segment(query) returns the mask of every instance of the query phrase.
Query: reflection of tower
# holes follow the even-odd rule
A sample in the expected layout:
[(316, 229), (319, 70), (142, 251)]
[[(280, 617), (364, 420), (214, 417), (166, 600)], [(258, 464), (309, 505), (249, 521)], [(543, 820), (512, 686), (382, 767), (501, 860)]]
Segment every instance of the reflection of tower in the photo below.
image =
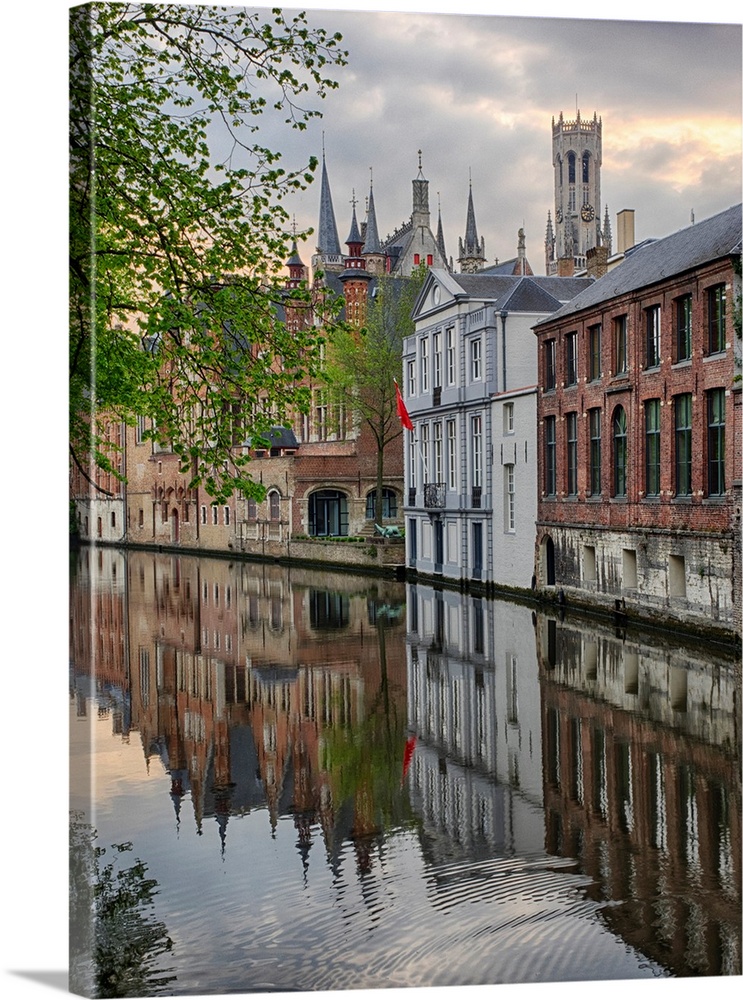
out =
[(600, 184), (602, 153), (602, 121), (594, 114), (593, 119), (583, 121), (578, 110), (573, 121), (565, 120), (561, 112), (557, 121), (552, 120), (552, 152), (555, 200), (554, 219), (548, 218), (546, 246), (546, 274), (558, 274), (558, 262), (563, 261), (562, 269), (581, 269), (586, 266), (586, 252), (605, 243), (601, 226), (601, 191)]

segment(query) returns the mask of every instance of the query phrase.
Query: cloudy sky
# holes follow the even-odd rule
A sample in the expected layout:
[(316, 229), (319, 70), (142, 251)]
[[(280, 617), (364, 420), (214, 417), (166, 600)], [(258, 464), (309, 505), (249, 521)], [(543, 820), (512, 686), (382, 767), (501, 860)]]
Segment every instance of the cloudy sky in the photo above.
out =
[[(603, 120), (602, 218), (607, 205), (614, 234), (617, 211), (635, 208), (637, 239), (667, 234), (710, 215), (741, 200), (741, 34), (740, 17), (723, 4), (713, 10), (717, 23), (670, 23), (657, 2), (638, 6), (657, 21), (553, 19), (536, 16), (545, 4), (498, 4), (499, 10), (523, 9), (535, 16), (481, 15), (484, 4), (463, 3), (344, 4), (304, 4), (314, 22), (343, 34), (349, 65), (338, 72), (339, 88), (322, 103), (323, 119), (310, 124), (306, 132), (277, 140), (290, 166), (301, 156), (321, 155), (323, 138), (341, 244), (349, 233), (352, 192), (359, 200), (360, 220), (372, 173), (379, 232), (384, 237), (409, 217), (420, 148), (435, 229), (439, 198), (448, 255), (456, 257), (458, 240), (464, 233), (470, 172), (478, 227), (490, 262), (515, 256), (518, 227), (525, 228), (528, 256), (535, 271), (543, 273), (546, 214), (554, 205), (551, 141), (551, 118), (597, 115)], [(320, 187), (317, 183), (290, 205), (299, 226), (317, 226)], [(315, 248), (313, 238), (299, 249), (306, 264)]]

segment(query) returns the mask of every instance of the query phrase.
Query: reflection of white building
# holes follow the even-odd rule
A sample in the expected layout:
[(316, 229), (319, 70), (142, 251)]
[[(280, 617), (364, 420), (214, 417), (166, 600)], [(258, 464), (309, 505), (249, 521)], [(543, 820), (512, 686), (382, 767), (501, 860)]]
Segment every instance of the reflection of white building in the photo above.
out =
[(410, 775), (412, 798), (427, 825), (469, 847), (482, 843), (497, 849), (516, 847), (521, 851), (539, 850), (543, 847), (541, 723), (539, 689), (534, 633), (529, 610), (415, 584), (408, 588), (408, 726), (418, 739)]
[(407, 564), (421, 573), (529, 589), (532, 583), (537, 491), (536, 410), (537, 356), (532, 327), (586, 287), (592, 280), (503, 273), (497, 267), (474, 274), (451, 274), (435, 267), (430, 270), (414, 310), (416, 332), (405, 340), (403, 348), (404, 396), (415, 430), (406, 436), (408, 443), (405, 457)]

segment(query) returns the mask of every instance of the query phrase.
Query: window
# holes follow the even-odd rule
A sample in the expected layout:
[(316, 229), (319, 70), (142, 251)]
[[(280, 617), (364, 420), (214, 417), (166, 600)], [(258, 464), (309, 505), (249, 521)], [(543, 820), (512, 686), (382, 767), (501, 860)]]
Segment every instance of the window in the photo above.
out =
[(691, 421), (692, 407), (691, 394), (678, 395), (674, 400), (675, 420), (675, 488), (677, 496), (691, 496), (691, 458), (692, 432)]
[(137, 416), (136, 431), (136, 444), (142, 444), (144, 440), (144, 436), (146, 427), (146, 422), (145, 417), (139, 415)]
[(566, 385), (571, 386), (577, 383), (577, 332), (571, 332), (566, 335), (565, 345), (566, 349)]
[(320, 390), (316, 392), (315, 421), (315, 427), (317, 440), (322, 441), (327, 439), (328, 429), (328, 411), (327, 398), (324, 391)]
[[(393, 490), (387, 488), (383, 488), (382, 493), (382, 518), (397, 518), (397, 497)], [(367, 494), (366, 509), (366, 518), (372, 521), (376, 516), (376, 503), (377, 491), (374, 489)]]
[(433, 384), (434, 388), (440, 388), (442, 384), (442, 362), (441, 339), (441, 334), (436, 332), (433, 336)]
[(140, 528), (143, 527), (144, 523), (144, 510), (140, 508), (139, 510), (138, 525)]
[(470, 367), (471, 381), (478, 381), (481, 377), (481, 341), (479, 338), (472, 341), (470, 345)]
[(217, 526), (218, 523), (218, 508), (215, 503), (212, 506), (212, 523)]
[(472, 486), (478, 488), (482, 486), (482, 417), (478, 415), (471, 418), (472, 463)]
[(586, 583), (596, 583), (596, 553), (595, 546), (591, 545), (583, 545), (583, 581)]
[(116, 517), (115, 512), (111, 511), (111, 527), (114, 528), (116, 527)]
[(708, 352), (711, 354), (725, 351), (725, 314), (726, 298), (724, 285), (719, 285), (707, 290), (708, 324)]
[(439, 483), (443, 481), (443, 454), (442, 425), (440, 421), (436, 421), (433, 426), (433, 439), (434, 477), (436, 482)]
[(506, 464), (504, 467), (504, 502), (505, 528), (506, 532), (515, 532), (515, 468), (513, 464)]
[(457, 481), (456, 476), (456, 420), (447, 420), (447, 486), (449, 490), (455, 490)]
[(676, 363), (691, 359), (692, 321), (692, 295), (685, 295), (675, 300), (676, 338)]
[(577, 496), (577, 413), (573, 412), (566, 415), (566, 443), (567, 465), (567, 492), (569, 496)]
[(601, 495), (601, 410), (597, 408), (589, 410), (589, 494), (595, 496)]
[(433, 256), (432, 254), (428, 254), (426, 258), (426, 262), (429, 267), (433, 266)]
[(613, 369), (615, 375), (623, 374), (627, 372), (627, 315), (614, 318)]
[(247, 503), (247, 519), (250, 521), (255, 521), (257, 518), (257, 504), (255, 498), (248, 498)]
[(280, 520), (280, 494), (275, 490), (269, 493), (269, 516), (271, 521), (276, 521)]
[(407, 396), (414, 396), (416, 391), (416, 379), (415, 362), (411, 360), (407, 364)]
[(601, 325), (599, 324), (590, 327), (588, 331), (589, 367), (589, 381), (593, 381), (598, 380), (601, 376)]
[(556, 419), (553, 415), (545, 418), (544, 426), (545, 428), (545, 448), (544, 491), (549, 496), (554, 496), (556, 493), (556, 441), (555, 437), (556, 427)]
[(424, 476), (429, 479), (429, 426), (426, 422), (421, 425), (420, 448), (420, 457)]
[(429, 389), (429, 343), (427, 337), (422, 337), (420, 343), (420, 360), (421, 392), (426, 394)]
[(555, 389), (556, 383), (555, 348), (555, 339), (545, 340), (544, 347), (544, 389), (547, 391)]
[[(409, 471), (408, 485), (409, 489), (414, 492), (416, 488), (416, 473), (417, 451), (415, 439), (414, 435), (409, 435), (408, 473)], [(408, 502), (414, 503), (414, 500)]]
[(230, 510), (229, 506), (224, 506), (224, 524), (229, 526), (230, 522)]
[(658, 496), (660, 492), (660, 469), (661, 465), (660, 442), (660, 399), (653, 399), (645, 401), (645, 496)]
[(204, 504), (201, 507), (201, 524), (205, 525), (207, 522), (207, 508)]
[(627, 425), (625, 409), (619, 405), (614, 412), (612, 429), (613, 437), (613, 496), (618, 497), (625, 497), (627, 493), (627, 484), (626, 480), (627, 470)]
[(503, 430), (504, 434), (514, 434), (514, 405), (512, 402), (504, 403), (503, 414)]
[(707, 398), (707, 446), (708, 450), (707, 471), (707, 490), (709, 496), (722, 496), (725, 492), (725, 390), (721, 388), (709, 391)]
[(653, 368), (659, 366), (661, 357), (660, 350), (660, 306), (653, 306), (646, 310), (646, 368)]
[(420, 254), (415, 252), (414, 257), (414, 266), (416, 266), (420, 265)]
[(456, 378), (456, 357), (455, 334), (454, 328), (452, 327), (447, 329), (446, 334), (447, 377), (448, 384), (451, 385), (455, 384)]

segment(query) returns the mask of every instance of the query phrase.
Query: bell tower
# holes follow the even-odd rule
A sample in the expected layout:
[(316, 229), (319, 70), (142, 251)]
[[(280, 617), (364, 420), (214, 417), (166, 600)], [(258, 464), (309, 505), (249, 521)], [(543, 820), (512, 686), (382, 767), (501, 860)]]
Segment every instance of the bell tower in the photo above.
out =
[(585, 269), (587, 252), (602, 244), (601, 209), (602, 122), (595, 112), (592, 119), (582, 120), (577, 109), (575, 120), (565, 120), (561, 111), (557, 121), (552, 118), (552, 155), (554, 174), (554, 232), (551, 220), (548, 221), (548, 238), (546, 242), (546, 274), (566, 273), (572, 260), (572, 271)]

